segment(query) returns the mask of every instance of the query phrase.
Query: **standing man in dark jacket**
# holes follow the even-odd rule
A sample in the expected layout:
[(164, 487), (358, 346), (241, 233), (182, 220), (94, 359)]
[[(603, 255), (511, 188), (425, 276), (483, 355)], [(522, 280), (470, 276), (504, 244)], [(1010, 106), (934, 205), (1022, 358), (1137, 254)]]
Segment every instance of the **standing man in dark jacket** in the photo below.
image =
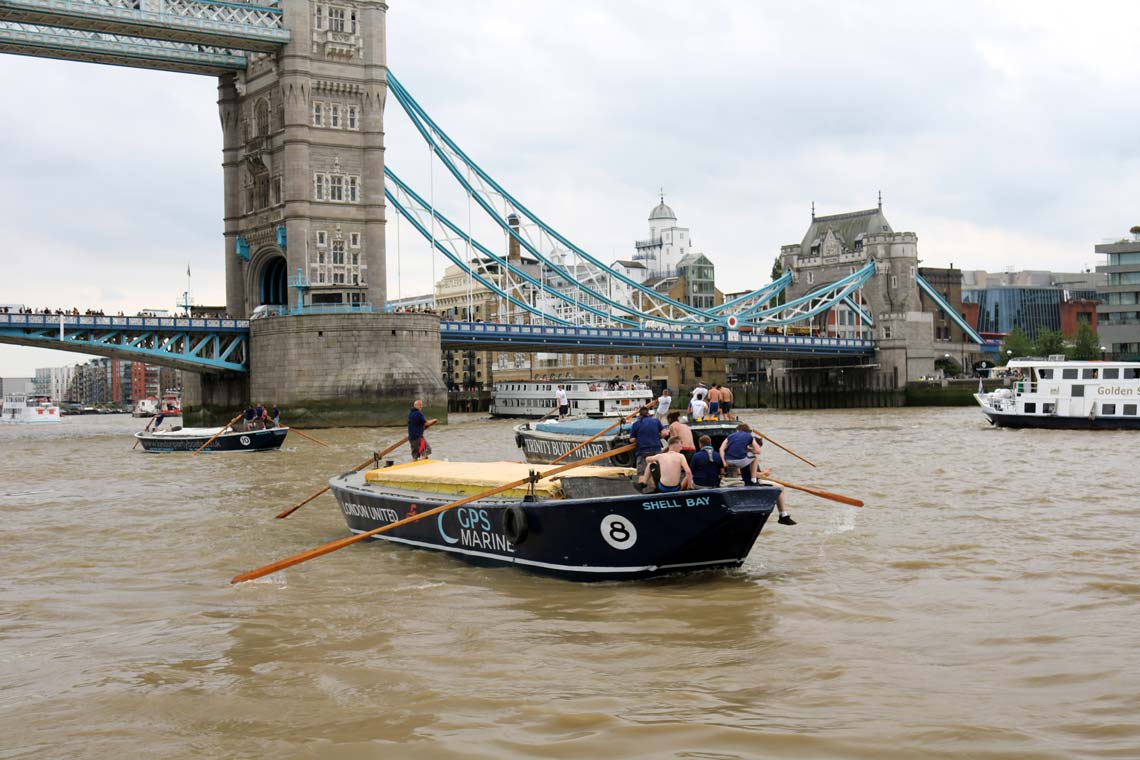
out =
[[(413, 460), (430, 457), (432, 450), (424, 435), (424, 430), (429, 423), (422, 411), (423, 405), (422, 400), (416, 399), (408, 416), (408, 440)], [(434, 418), (431, 423), (437, 422)]]
[(630, 429), (631, 437), (638, 443), (635, 451), (637, 474), (640, 478), (645, 470), (647, 456), (659, 454), (662, 449), (662, 432), (665, 428), (660, 421), (650, 414), (649, 406), (642, 406), (639, 411), (639, 416)]

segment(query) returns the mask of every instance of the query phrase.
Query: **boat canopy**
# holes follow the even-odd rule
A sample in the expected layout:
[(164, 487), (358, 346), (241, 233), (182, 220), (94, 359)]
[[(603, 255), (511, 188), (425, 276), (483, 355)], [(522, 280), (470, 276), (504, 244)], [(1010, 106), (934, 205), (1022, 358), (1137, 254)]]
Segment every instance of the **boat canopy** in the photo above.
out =
[(590, 436), (612, 427), (615, 434), (619, 428), (613, 424), (617, 421), (611, 417), (609, 418), (580, 418), (555, 421), (542, 422), (535, 425), (535, 429), (541, 432), (571, 435), (579, 435)]
[[(452, 462), (429, 459), (423, 459), (366, 472), (365, 479), (368, 483), (396, 488), (458, 496), (473, 495), (526, 478), (532, 470), (542, 473), (563, 466), (501, 461), (497, 462)], [(624, 479), (636, 473), (632, 468), (585, 465), (550, 479), (540, 479), (535, 485), (534, 492), (548, 498), (561, 498), (562, 490), (559, 480), (583, 477)], [(529, 492), (529, 487), (525, 485), (498, 494), (499, 498), (520, 498)]]

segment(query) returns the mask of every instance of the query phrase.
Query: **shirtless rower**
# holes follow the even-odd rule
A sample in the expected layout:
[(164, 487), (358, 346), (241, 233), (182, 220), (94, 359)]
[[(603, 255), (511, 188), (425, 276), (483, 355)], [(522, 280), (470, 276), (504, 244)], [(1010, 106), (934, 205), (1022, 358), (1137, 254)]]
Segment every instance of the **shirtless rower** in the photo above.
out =
[(659, 479), (657, 485), (657, 492), (675, 492), (681, 490), (687, 490), (692, 488), (692, 474), (685, 456), (681, 452), (681, 440), (676, 437), (671, 437), (668, 442), (668, 449), (660, 454), (652, 455), (646, 458), (647, 465), (642, 478), (642, 485), (649, 485), (653, 478), (651, 465), (657, 463), (659, 470)]

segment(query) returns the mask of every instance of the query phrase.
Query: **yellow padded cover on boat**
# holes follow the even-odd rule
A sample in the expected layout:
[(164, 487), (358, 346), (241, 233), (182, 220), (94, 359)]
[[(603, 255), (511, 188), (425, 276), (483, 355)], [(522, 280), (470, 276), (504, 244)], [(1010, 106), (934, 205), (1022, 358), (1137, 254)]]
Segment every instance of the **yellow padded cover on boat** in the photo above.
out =
[[(366, 482), (404, 489), (452, 495), (461, 497), (477, 494), (509, 483), (527, 478), (531, 470), (545, 472), (559, 468), (564, 465), (535, 464), (512, 462), (453, 462), (429, 459), (422, 459), (385, 468), (371, 470), (365, 473)], [(636, 472), (631, 468), (585, 465), (548, 479), (540, 479), (535, 485), (535, 492), (548, 498), (560, 498), (562, 488), (557, 481), (563, 478), (580, 477), (628, 477)], [(522, 498), (528, 491), (528, 483), (497, 494), (501, 496)]]

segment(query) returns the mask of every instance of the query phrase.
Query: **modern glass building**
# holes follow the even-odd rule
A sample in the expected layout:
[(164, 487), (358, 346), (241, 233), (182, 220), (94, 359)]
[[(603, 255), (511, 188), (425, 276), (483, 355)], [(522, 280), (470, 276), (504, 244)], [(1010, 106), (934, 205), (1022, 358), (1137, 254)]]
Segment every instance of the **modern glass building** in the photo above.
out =
[(1011, 287), (991, 287), (983, 289), (962, 289), (962, 302), (978, 304), (979, 310), (977, 330), (984, 333), (1008, 333), (1018, 327), (1032, 340), (1042, 331), (1059, 331), (1061, 327), (1061, 304), (1066, 292), (1059, 288), (1009, 286)]

